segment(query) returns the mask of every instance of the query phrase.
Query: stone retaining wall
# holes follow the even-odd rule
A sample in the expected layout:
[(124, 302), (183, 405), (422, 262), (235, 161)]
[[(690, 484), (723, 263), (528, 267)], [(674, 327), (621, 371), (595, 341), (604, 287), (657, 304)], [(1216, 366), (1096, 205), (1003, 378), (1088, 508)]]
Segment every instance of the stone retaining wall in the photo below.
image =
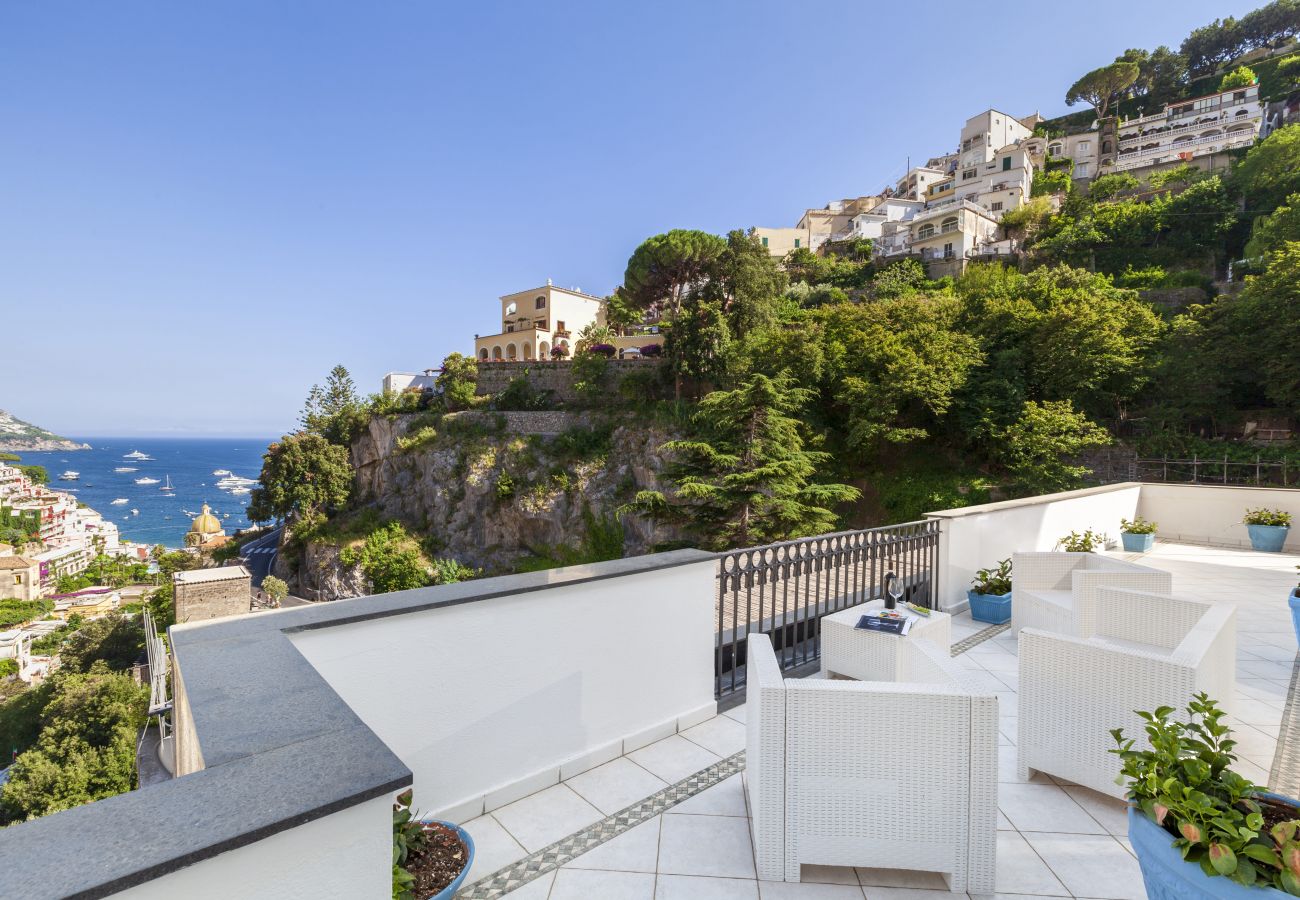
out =
[(504, 432), (513, 435), (556, 435), (583, 424), (585, 420), (579, 414), (554, 410), (530, 411), (488, 411), (471, 410), (448, 414), (446, 418), (472, 422), (477, 421), (492, 425), (503, 419), (505, 423)]
[[(481, 396), (497, 394), (504, 390), (512, 380), (521, 376), (527, 377), (531, 385), (537, 390), (550, 391), (554, 400), (565, 401), (579, 399), (573, 388), (572, 360), (550, 360), (545, 361), (511, 362), (478, 362), (478, 372), (476, 393)], [(607, 362), (606, 375), (608, 390), (614, 392), (625, 377), (632, 372), (644, 371), (662, 362), (657, 359), (612, 359)]]

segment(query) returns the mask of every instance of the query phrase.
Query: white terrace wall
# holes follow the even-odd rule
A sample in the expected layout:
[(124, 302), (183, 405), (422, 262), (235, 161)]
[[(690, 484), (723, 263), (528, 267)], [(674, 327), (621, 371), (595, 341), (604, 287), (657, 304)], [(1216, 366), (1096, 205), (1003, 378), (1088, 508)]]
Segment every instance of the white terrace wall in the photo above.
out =
[[(319, 900), (350, 900), (389, 897), (391, 892), (391, 798), (384, 795), (216, 856), (114, 895), (122, 900)], [(195, 810), (196, 817), (202, 818), (203, 810)]]
[(707, 557), (701, 562), (291, 634), (294, 644), (375, 734), (413, 771), (416, 807), (462, 822), (703, 720), (716, 712), (713, 689), (715, 562)]
[(1173, 484), (1143, 484), (1137, 512), (1143, 517), (1159, 524), (1158, 536), (1173, 541), (1241, 547), (1249, 547), (1248, 533), (1241, 521), (1247, 509), (1264, 507), (1283, 510), (1292, 514), (1294, 521), (1284, 550), (1300, 553), (1300, 489)]
[(941, 521), (939, 575), (941, 609), (952, 611), (966, 608), (966, 591), (976, 571), (993, 565), (1017, 551), (1050, 551), (1063, 535), (1091, 528), (1118, 540), (1120, 518), (1133, 519), (1139, 512), (1140, 496), (1145, 487), (1137, 483), (1120, 484), (928, 513), (927, 517)]

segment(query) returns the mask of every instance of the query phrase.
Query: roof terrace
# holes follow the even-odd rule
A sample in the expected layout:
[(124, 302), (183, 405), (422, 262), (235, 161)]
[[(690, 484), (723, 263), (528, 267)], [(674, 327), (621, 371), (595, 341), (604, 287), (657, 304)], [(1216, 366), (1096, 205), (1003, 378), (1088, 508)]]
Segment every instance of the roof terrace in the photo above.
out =
[[(715, 555), (689, 550), (172, 627), (176, 779), (0, 831), (0, 895), (29, 897), (385, 897), (389, 888), (391, 798), (410, 784), (420, 809), (466, 825), (477, 851), (461, 898), (910, 898), (952, 896), (942, 867), (891, 868), (906, 857), (847, 846), (844, 865), (796, 865), (799, 883), (758, 878), (771, 848), (755, 843), (756, 787), (745, 750), (754, 740), (746, 636), (767, 634), (787, 677), (812, 686), (823, 677), (821, 617), (879, 596), (886, 572), (898, 572), (908, 598), (952, 614), (949, 653), (965, 690), (994, 699), (996, 766), (972, 778), (997, 804), (979, 837), (996, 854), (995, 893), (1009, 897), (1145, 897), (1120, 801), (1058, 777), (1021, 772), (1017, 756), (1025, 663), (1011, 624), (990, 626), (971, 620), (964, 592), (974, 570), (1016, 552), (1049, 550), (1063, 533), (1089, 528), (1116, 534), (1120, 518), (1161, 521), (1160, 542), (1145, 555), (1106, 550), (1105, 557), (1170, 574), (1175, 597), (1236, 610), (1232, 713), (1244, 775), (1283, 793), (1300, 793), (1300, 724), (1292, 710), (1296, 647), (1286, 605), (1300, 546), (1277, 555), (1250, 552), (1238, 522), (1245, 507), (1272, 506), (1300, 513), (1300, 490), (1131, 483), (930, 514), (925, 522)], [(871, 749), (905, 737), (900, 726), (825, 749), (827, 758), (862, 761), (889, 781), (928, 771), (925, 758), (892, 759)], [(875, 683), (828, 681), (833, 696)], [(927, 797), (903, 792), (903, 811), (922, 808)], [(843, 814), (870, 827), (851, 803)]]

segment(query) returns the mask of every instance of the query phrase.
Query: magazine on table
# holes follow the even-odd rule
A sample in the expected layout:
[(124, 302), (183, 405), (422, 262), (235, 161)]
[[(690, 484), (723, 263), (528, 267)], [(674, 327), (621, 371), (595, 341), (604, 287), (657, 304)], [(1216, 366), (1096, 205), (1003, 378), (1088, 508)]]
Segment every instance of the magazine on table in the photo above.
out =
[(860, 629), (893, 634), (903, 636), (907, 635), (913, 623), (918, 617), (901, 609), (881, 610), (862, 615), (855, 627)]

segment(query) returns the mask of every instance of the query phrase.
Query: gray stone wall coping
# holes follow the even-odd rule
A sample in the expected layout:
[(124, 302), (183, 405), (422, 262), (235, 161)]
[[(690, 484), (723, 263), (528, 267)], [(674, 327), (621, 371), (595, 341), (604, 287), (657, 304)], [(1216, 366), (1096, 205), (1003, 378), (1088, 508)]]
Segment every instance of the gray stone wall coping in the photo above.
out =
[(412, 773), (338, 695), (293, 645), (292, 633), (354, 623), (710, 561), (716, 554), (688, 549), (579, 566), (512, 575), (177, 626), (169, 630), (175, 666), (183, 673), (191, 714), (206, 765), (202, 771), (0, 830), (0, 897), (91, 899), (103, 897), (411, 785)]

